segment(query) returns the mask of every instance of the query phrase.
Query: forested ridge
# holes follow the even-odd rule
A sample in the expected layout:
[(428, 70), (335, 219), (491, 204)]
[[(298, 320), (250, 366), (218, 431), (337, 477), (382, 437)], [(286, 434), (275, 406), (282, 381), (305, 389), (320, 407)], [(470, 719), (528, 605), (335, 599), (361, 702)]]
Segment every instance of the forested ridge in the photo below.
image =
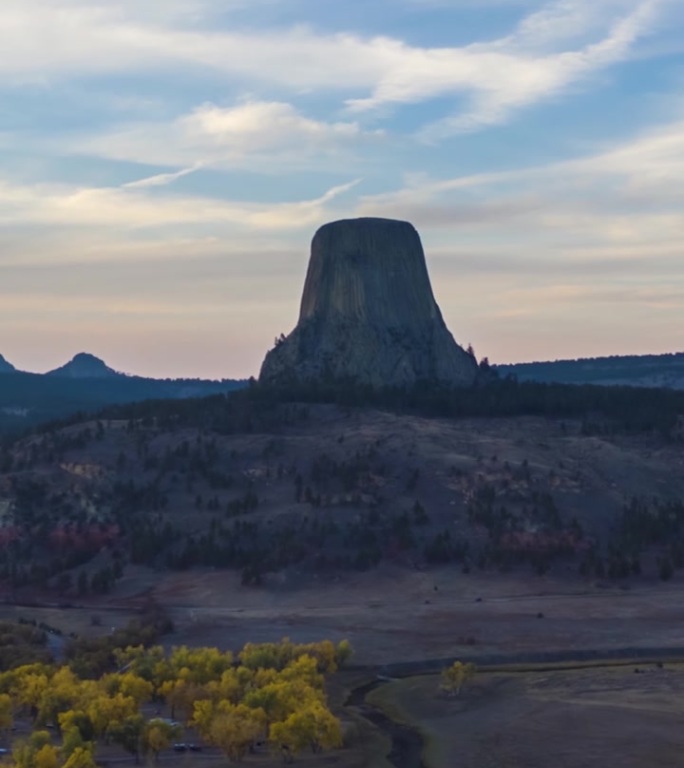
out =
[[(288, 422), (295, 404), (329, 403), (350, 407), (384, 408), (392, 412), (443, 418), (488, 418), (526, 416), (580, 419), (586, 432), (639, 432), (658, 431), (665, 437), (679, 439), (684, 410), (684, 392), (662, 389), (625, 387), (579, 386), (528, 381), (520, 382), (512, 376), (502, 379), (487, 376), (483, 385), (461, 389), (450, 389), (423, 383), (409, 389), (391, 389), (379, 390), (356, 385), (352, 382), (334, 382), (303, 386), (296, 384), (272, 388), (251, 380), (247, 387), (234, 392), (199, 399), (173, 400), (154, 400), (107, 407), (94, 414), (99, 420), (132, 419), (161, 428), (188, 427), (206, 428), (221, 433), (268, 431)], [(38, 429), (42, 431), (75, 424), (84, 419), (81, 413)]]
[[(462, 570), (530, 566), (541, 574), (565, 559), (579, 574), (618, 577), (647, 572), (666, 578), (681, 564), (681, 497), (675, 481), (667, 498), (653, 496), (664, 488), (656, 477), (624, 491), (620, 502), (582, 457), (585, 446), (620, 446), (629, 462), (653, 445), (675, 467), (677, 446), (681, 443), (684, 392), (561, 386), (494, 379), (473, 389), (449, 391), (426, 386), (382, 392), (342, 385), (272, 390), (253, 382), (246, 389), (226, 395), (178, 401), (153, 401), (108, 407), (86, 421), (80, 415), (42, 427), (0, 449), (0, 512), (4, 507), (0, 544), (0, 581), (10, 590), (32, 587), (83, 598), (111, 592), (130, 564), (182, 570), (199, 566), (238, 569), (245, 584), (260, 585), (267, 574), (294, 566), (323, 573), (373, 568), (383, 561), (456, 566)], [(509, 430), (512, 436), (503, 455), (487, 455), (474, 447), (437, 471), (421, 454), (434, 448), (406, 442), (390, 450), (391, 435), (440, 429), (447, 443), (457, 441), (464, 428), (477, 441), (480, 421), (494, 439)], [(385, 423), (371, 440), (362, 435), (373, 421)], [(536, 455), (525, 455), (514, 446), (527, 440)], [(546, 436), (533, 440), (529, 427), (534, 426)], [(346, 440), (348, 420), (357, 425)], [(548, 454), (544, 440), (553, 440), (553, 452)], [(619, 473), (621, 459), (606, 471)], [(662, 476), (675, 479), (665, 464)], [(661, 473), (659, 463), (648, 471)]]
[(500, 365), (495, 366), (502, 375), (513, 375), (524, 381), (531, 380), (543, 382), (578, 383), (598, 383), (608, 385), (619, 383), (637, 386), (661, 387), (666, 386), (684, 390), (684, 352), (666, 354), (610, 356)]
[(245, 381), (204, 381), (197, 379), (174, 379), (158, 380), (132, 376), (121, 376), (99, 379), (78, 379), (20, 372), (0, 373), (0, 434), (16, 434), (47, 421), (76, 413), (86, 414), (96, 411), (109, 404), (134, 402), (154, 398), (174, 398), (195, 397), (227, 392), (245, 386)]

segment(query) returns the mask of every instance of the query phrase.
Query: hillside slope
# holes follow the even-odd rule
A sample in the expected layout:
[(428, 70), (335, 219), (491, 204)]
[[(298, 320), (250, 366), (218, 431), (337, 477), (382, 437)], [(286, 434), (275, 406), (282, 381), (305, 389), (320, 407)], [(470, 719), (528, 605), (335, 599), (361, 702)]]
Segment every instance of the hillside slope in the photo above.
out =
[(3, 522), (0, 579), (17, 587), (53, 585), (65, 591), (109, 589), (131, 563), (170, 569), (210, 566), (240, 569), (245, 583), (260, 583), (267, 574), (294, 567), (320, 573), (370, 569), (384, 560), (411, 568), (450, 563), (467, 570), (513, 568), (618, 576), (642, 570), (656, 576), (664, 556), (673, 567), (684, 564), (684, 459), (680, 444), (651, 432), (631, 434), (588, 432), (586, 423), (571, 419), (524, 417), (446, 419), (370, 409), (308, 404), (251, 404), (246, 400), (216, 398), (189, 404), (126, 407), (93, 421), (42, 432), (11, 445), (0, 456), (0, 510)]
[(16, 371), (15, 367), (10, 363), (0, 354), (0, 373), (12, 373)]

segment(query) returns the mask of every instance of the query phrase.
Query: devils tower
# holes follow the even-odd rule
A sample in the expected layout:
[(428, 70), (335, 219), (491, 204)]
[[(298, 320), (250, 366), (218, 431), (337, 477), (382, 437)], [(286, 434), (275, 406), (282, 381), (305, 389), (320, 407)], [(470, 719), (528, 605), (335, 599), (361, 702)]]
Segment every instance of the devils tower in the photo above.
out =
[(375, 218), (361, 218), (334, 222), (322, 226), (314, 236), (297, 326), (288, 337), (282, 338), (267, 355), (261, 368), (260, 382), (277, 385), (323, 381), (349, 381), (373, 387), (408, 387), (421, 380), (451, 386), (469, 386), (474, 382), (477, 371), (476, 361), (457, 344), (445, 324), (432, 292), (420, 236), (409, 222)]

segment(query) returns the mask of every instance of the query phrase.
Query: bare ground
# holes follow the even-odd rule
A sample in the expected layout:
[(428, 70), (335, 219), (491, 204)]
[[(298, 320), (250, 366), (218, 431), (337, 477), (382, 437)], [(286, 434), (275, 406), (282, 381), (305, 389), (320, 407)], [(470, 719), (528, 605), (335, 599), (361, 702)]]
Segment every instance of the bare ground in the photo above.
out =
[(277, 640), (285, 636), (298, 641), (326, 638), (350, 640), (356, 650), (355, 662), (368, 665), (463, 655), (641, 647), (684, 647), (684, 632), (679, 621), (684, 609), (684, 584), (676, 578), (669, 583), (638, 581), (623, 586), (522, 574), (463, 574), (455, 567), (424, 572), (386, 566), (369, 573), (343, 575), (327, 580), (290, 574), (275, 575), (263, 588), (243, 588), (236, 573), (209, 570), (180, 573), (162, 573), (142, 570), (126, 576), (121, 586), (121, 597), (110, 600), (110, 607), (134, 606), (140, 594), (151, 595), (170, 610), (177, 630), (169, 639), (172, 643), (207, 644), (236, 648), (247, 642)]

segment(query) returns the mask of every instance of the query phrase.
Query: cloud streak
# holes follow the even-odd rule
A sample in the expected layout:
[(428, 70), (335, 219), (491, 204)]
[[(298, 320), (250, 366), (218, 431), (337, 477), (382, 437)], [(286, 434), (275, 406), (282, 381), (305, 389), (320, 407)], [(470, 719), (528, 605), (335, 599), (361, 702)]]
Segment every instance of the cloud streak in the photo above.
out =
[[(542, 312), (544, 293), (560, 283), (586, 292), (600, 280), (605, 285), (618, 286), (625, 303), (663, 307), (672, 314), (676, 308), (665, 298), (668, 288), (679, 294), (684, 288), (684, 273), (680, 267), (684, 227), (681, 205), (684, 192), (684, 123), (678, 121), (642, 134), (605, 151), (567, 161), (503, 172), (442, 179), (415, 178), (394, 193), (364, 196), (356, 212), (365, 215), (396, 216), (413, 221), (425, 235), (429, 253), (433, 253), (441, 271), (489, 280), (493, 294), (508, 305), (503, 296), (510, 281), (535, 284), (539, 297), (530, 310)], [(637, 287), (648, 288), (652, 297), (648, 303)]]
[[(300, 170), (307, 164), (320, 169), (325, 166), (344, 168), (352, 161), (354, 149), (381, 141), (384, 133), (379, 130), (363, 131), (357, 122), (329, 121), (317, 120), (303, 114), (288, 102), (247, 101), (226, 108), (208, 102), (169, 122), (146, 122), (115, 128), (95, 137), (84, 136), (68, 141), (66, 149), (75, 154), (87, 154), (119, 161), (129, 161), (142, 164), (166, 166), (190, 165), (192, 170), (179, 172), (171, 181), (201, 167), (210, 167), (226, 169), (244, 168), (269, 173), (279, 173), (296, 168)], [(161, 183), (166, 183), (166, 175), (160, 175)]]
[(556, 53), (532, 55), (537, 47), (562, 40), (565, 34), (583, 32), (588, 25), (585, 0), (555, 4), (554, 12), (544, 13), (528, 18), (516, 35), (499, 43), (507, 60), (494, 58), (484, 62), (488, 75), (476, 88), (469, 107), (463, 112), (449, 116), (424, 127), (419, 132), (419, 137), (427, 141), (437, 141), (459, 133), (465, 133), (505, 122), (515, 111), (556, 96), (571, 85), (581, 82), (593, 74), (628, 57), (635, 43), (646, 33), (656, 16), (658, 3), (653, 0), (641, 3), (632, 13), (616, 21), (603, 39), (575, 50), (566, 50)]
[[(360, 94), (346, 97), (349, 109), (360, 114), (390, 105), (415, 104), (445, 96), (466, 95), (469, 101), (464, 111), (453, 113), (421, 129), (419, 136), (431, 141), (505, 121), (516, 110), (548, 99), (595, 72), (624, 60), (657, 20), (666, 0), (606, 0), (601, 4), (578, 0), (551, 3), (525, 18), (512, 34), (487, 42), (455, 47), (418, 47), (388, 36), (365, 37), (355, 32), (321, 33), (304, 26), (231, 32), (181, 28), (173, 13), (154, 22), (148, 15), (127, 14), (101, 2), (88, 5), (58, 0), (48, 3), (37, 0), (4, 0), (0, 44), (0, 78), (10, 81), (23, 78), (49, 82), (61, 77), (102, 75), (137, 70), (177, 73), (190, 67), (197, 75), (208, 68), (237, 79), (246, 87), (270, 85), (295, 93), (313, 89)], [(223, 110), (215, 106), (200, 109), (176, 129), (190, 132), (211, 129), (210, 117), (230, 132), (231, 126), (266, 111), (289, 132), (293, 126), (312, 137), (320, 130), (343, 132), (359, 130), (352, 124), (338, 123), (322, 128), (279, 102), (260, 102)]]
[[(332, 187), (317, 198), (292, 202), (273, 203), (250, 203), (179, 195), (160, 197), (148, 193), (149, 187), (160, 186), (146, 179), (142, 185), (113, 188), (76, 188), (42, 185), (34, 187), (18, 186), (0, 182), (0, 199), (3, 209), (0, 213), (0, 225), (70, 226), (79, 228), (98, 227), (110, 227), (131, 231), (164, 227), (177, 228), (188, 226), (231, 225), (245, 230), (262, 229), (288, 230), (311, 226), (326, 217), (326, 205), (349, 191), (360, 183), (360, 179)], [(164, 174), (168, 178), (179, 174)]]
[(178, 172), (158, 174), (121, 185), (123, 189), (142, 189), (152, 187), (165, 186), (194, 173), (202, 167), (199, 163), (191, 167), (182, 169)]

